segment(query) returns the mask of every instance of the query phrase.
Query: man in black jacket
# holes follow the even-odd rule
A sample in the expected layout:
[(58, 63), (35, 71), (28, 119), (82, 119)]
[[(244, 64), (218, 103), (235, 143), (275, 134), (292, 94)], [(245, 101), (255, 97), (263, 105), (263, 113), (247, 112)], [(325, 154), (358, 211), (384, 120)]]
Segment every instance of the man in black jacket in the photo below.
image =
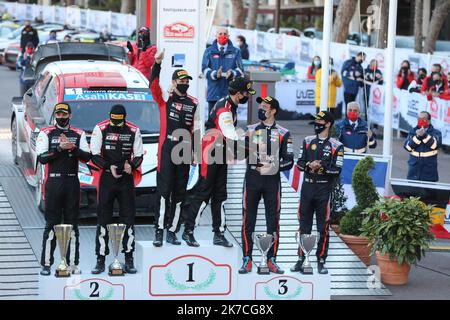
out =
[(39, 44), (39, 38), (37, 30), (34, 29), (31, 25), (30, 21), (26, 21), (21, 33), (21, 38), (20, 42), (22, 53), (24, 53), (26, 49), (26, 47), (29, 42), (33, 43), (35, 49), (36, 48), (37, 48)]
[[(328, 254), (329, 238), (330, 205), (332, 189), (336, 179), (340, 174), (342, 169), (344, 157), (344, 149), (342, 143), (330, 137), (330, 131), (334, 123), (333, 117), (330, 112), (325, 111), (320, 113), (316, 116), (315, 125), (315, 136), (310, 136), (305, 138), (301, 148), (297, 165), (300, 171), (304, 172), (304, 179), (301, 190), (301, 196), (299, 210), (300, 234), (311, 234), (313, 222), (314, 212), (316, 214), (317, 228), (320, 235), (316, 253), (318, 264), (318, 273), (325, 274), (329, 272), (324, 266)], [(303, 272), (304, 252), (298, 248), (299, 260), (291, 270), (293, 272)]]

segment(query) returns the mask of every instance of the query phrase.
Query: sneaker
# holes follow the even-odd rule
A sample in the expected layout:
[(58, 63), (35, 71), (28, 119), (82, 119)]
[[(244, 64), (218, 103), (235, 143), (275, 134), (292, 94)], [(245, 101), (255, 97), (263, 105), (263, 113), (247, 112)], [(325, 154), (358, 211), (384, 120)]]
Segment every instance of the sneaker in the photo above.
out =
[(91, 273), (94, 274), (99, 274), (105, 271), (105, 257), (103, 256), (98, 256), (96, 266), (92, 269)]
[(124, 268), (126, 273), (132, 274), (136, 274), (137, 272), (137, 270), (134, 265), (134, 261), (133, 256), (129, 255), (131, 256), (126, 255), (125, 260), (125, 266)]
[(247, 256), (243, 258), (243, 264), (241, 268), (238, 270), (239, 274), (246, 274), (250, 272), (251, 272), (252, 268), (252, 259), (249, 257)]
[(157, 229), (155, 233), (155, 238), (153, 242), (153, 245), (156, 247), (161, 247), (163, 244), (163, 236), (164, 230), (162, 229)]
[(76, 275), (80, 275), (82, 272), (78, 265), (72, 265), (74, 266), (70, 266), (70, 268), (71, 274)]
[(284, 270), (283, 270), (278, 266), (276, 262), (275, 257), (273, 257), (269, 259), (268, 264), (269, 269), (271, 273), (282, 274), (284, 274)]
[(216, 245), (231, 248), (229, 247), (233, 247), (233, 244), (228, 241), (225, 237), (223, 232), (215, 232), (214, 235), (213, 244)]
[(290, 268), (290, 271), (293, 272), (303, 272), (303, 267), (304, 259), (302, 258), (300, 258), (294, 266)]
[(44, 266), (41, 268), (40, 275), (44, 276), (48, 276), (52, 273), (51, 272), (50, 266)]
[(189, 246), (194, 247), (198, 247), (200, 246), (198, 242), (196, 240), (194, 236), (194, 235), (193, 231), (186, 231), (186, 229), (183, 233), (182, 238), (187, 244)]
[(178, 239), (175, 232), (168, 231), (166, 237), (166, 242), (175, 245), (181, 245), (181, 243)]
[(328, 269), (323, 265), (325, 265), (325, 261), (322, 257), (318, 262), (318, 273), (321, 274), (328, 274)]

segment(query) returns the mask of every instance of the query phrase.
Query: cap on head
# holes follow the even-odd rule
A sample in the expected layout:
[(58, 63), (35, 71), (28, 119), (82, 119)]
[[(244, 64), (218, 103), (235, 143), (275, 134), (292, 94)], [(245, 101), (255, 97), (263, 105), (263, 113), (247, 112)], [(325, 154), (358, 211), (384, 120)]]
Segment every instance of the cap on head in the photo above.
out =
[(278, 100), (270, 96), (264, 97), (266, 98), (259, 97), (256, 99), (257, 103), (262, 104), (260, 103), (264, 102), (268, 104), (269, 104), (272, 109), (276, 109), (277, 111), (278, 112), (280, 108), (280, 105)]
[(334, 123), (334, 118), (332, 114), (328, 111), (321, 111), (316, 115), (315, 120), (323, 120), (327, 123), (331, 123), (332, 126)]
[(150, 33), (150, 29), (148, 27), (144, 26), (140, 28), (138, 32), (138, 34), (148, 34)]
[(256, 92), (253, 88), (252, 86), (253, 82), (243, 77), (237, 77), (232, 80), (229, 84), (229, 90), (231, 90), (237, 92), (247, 92), (252, 95), (256, 94)]
[(125, 107), (123, 105), (117, 104), (119, 105), (115, 105), (111, 108), (110, 115), (111, 119), (116, 120), (124, 120), (127, 114), (126, 111)]
[(62, 112), (67, 114), (71, 114), (71, 109), (69, 104), (63, 103), (59, 103), (55, 105), (54, 111), (55, 113)]
[(172, 80), (177, 80), (186, 79), (193, 80), (193, 78), (189, 75), (187, 71), (182, 69), (177, 69), (179, 70), (175, 70), (172, 76)]

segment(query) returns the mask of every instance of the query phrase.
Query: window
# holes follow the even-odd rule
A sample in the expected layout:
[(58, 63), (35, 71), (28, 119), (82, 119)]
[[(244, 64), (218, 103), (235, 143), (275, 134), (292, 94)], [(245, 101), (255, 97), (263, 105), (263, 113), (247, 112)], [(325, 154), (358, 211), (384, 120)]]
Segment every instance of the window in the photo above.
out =
[(51, 75), (48, 71), (40, 76), (38, 81), (37, 81), (34, 89), (34, 93), (37, 100), (39, 102), (41, 98), (44, 93), (47, 86), (51, 78)]
[(41, 108), (41, 110), (47, 123), (51, 124), (52, 117), (55, 104), (57, 103), (57, 94), (56, 77), (54, 77), (50, 82), (47, 89), (45, 93), (45, 101), (44, 99)]

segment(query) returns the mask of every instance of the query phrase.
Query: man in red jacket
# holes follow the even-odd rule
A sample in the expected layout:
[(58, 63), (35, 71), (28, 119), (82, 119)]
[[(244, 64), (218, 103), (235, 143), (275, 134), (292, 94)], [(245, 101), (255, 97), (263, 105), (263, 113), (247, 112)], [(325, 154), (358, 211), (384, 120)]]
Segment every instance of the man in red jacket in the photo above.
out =
[(448, 91), (448, 80), (444, 73), (442, 71), (442, 66), (437, 63), (432, 65), (430, 75), (424, 79), (421, 90), (422, 95), (423, 94), (427, 94), (430, 90), (430, 88), (434, 86), (433, 81), (433, 76), (436, 72), (437, 73), (441, 74), (442, 78), (443, 86), (443, 91), (446, 92)]
[(155, 55), (157, 51), (156, 46), (151, 44), (150, 37), (150, 29), (147, 27), (141, 27), (138, 32), (137, 39), (137, 44), (135, 43), (131, 44), (130, 42), (127, 43), (127, 47), (129, 51), (130, 62), (132, 66), (139, 70), (146, 78), (150, 80), (151, 72), (151, 68), (155, 61)]

